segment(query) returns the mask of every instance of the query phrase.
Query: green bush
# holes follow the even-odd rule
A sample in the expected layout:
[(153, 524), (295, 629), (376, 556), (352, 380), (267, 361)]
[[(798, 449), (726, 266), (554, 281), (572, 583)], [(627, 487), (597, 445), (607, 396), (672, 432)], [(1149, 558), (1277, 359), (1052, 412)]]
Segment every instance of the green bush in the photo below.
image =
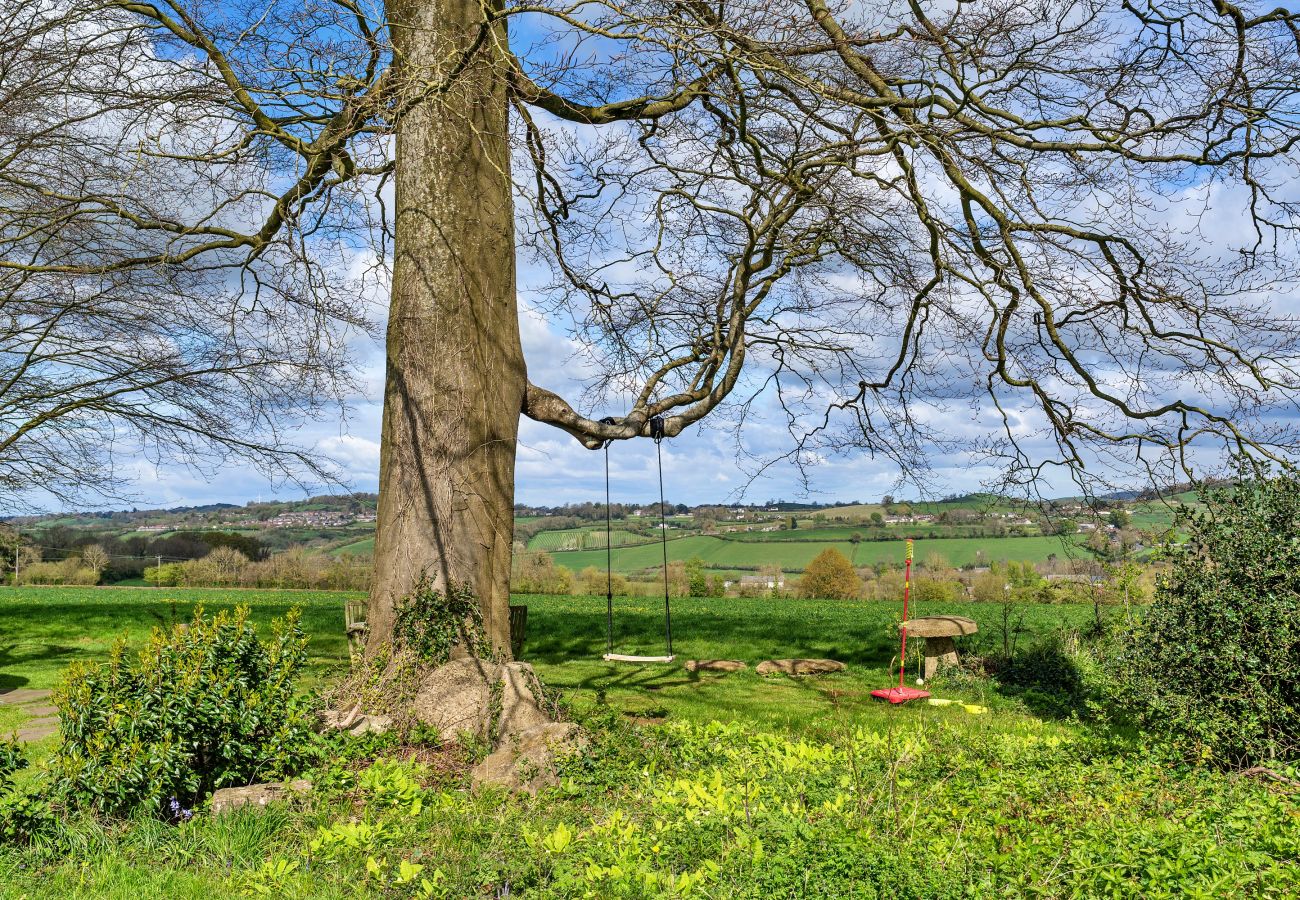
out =
[(307, 641), (296, 609), (272, 625), (270, 640), (260, 641), (250, 618), (247, 606), (206, 618), (198, 607), (189, 626), (154, 630), (145, 648), (132, 655), (122, 642), (114, 647), (106, 664), (73, 664), (52, 697), (60, 712), (63, 741), (51, 765), (57, 791), (75, 804), (118, 813), (138, 806), (156, 812), (166, 804), (190, 807), (218, 788), (288, 775), (302, 762), (312, 734), (309, 708), (295, 696), (295, 681), (304, 662)]
[(14, 741), (0, 741), (0, 846), (15, 844), (25, 844), (38, 834), (46, 830), (51, 821), (51, 813), (47, 802), (41, 797), (20, 789), (11, 789), (13, 774), (27, 767), (28, 762), (21, 747)]
[(1122, 647), (1126, 692), (1139, 700), (1139, 713), (1147, 723), (1167, 733), (1190, 757), (1228, 764), (1248, 764), (1296, 757), (1300, 750), (1300, 533), (1300, 477), (1290, 469), (1277, 476), (1249, 467), (1234, 485), (1200, 488), (1204, 509), (1182, 509), (1176, 517), (1176, 526), (1189, 540), (1171, 552), (1172, 570), (1158, 581), (1153, 604)]

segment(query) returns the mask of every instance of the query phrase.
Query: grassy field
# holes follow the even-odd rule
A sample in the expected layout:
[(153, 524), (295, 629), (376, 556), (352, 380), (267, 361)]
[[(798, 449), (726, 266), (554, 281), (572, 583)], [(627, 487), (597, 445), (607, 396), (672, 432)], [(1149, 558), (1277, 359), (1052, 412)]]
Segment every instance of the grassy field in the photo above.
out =
[[(576, 703), (590, 705), (599, 696), (632, 712), (663, 708), (681, 717), (704, 721), (723, 711), (728, 715), (804, 729), (835, 708), (847, 718), (879, 719), (880, 710), (865, 699), (870, 690), (889, 681), (888, 670), (896, 652), (897, 604), (804, 600), (682, 598), (673, 602), (674, 651), (682, 658), (733, 658), (755, 663), (767, 658), (831, 657), (851, 665), (850, 674), (836, 680), (832, 696), (808, 689), (805, 682), (773, 683), (748, 672), (726, 678), (689, 675), (678, 667), (624, 667), (604, 662), (606, 624), (603, 598), (527, 596), (515, 600), (530, 607), (526, 656), (548, 683), (569, 694)], [(360, 594), (344, 592), (153, 588), (27, 588), (0, 589), (0, 621), (6, 623), (0, 645), (0, 690), (53, 687), (68, 663), (103, 658), (117, 638), (140, 644), (153, 627), (188, 619), (199, 602), (210, 612), (246, 603), (259, 623), (268, 623), (294, 606), (302, 608), (304, 628), (309, 632), (308, 684), (319, 684), (347, 664), (342, 605)], [(616, 602), (615, 641), (619, 653), (661, 654), (664, 640), (662, 605), (657, 602), (624, 597)], [(1091, 607), (1034, 605), (1024, 607), (1024, 641), (1063, 625), (1081, 625), (1093, 615)], [(965, 650), (977, 651), (1000, 641), (1000, 607), (963, 602), (952, 607), (982, 623), (982, 632), (963, 641)], [(0, 733), (22, 723), (17, 709), (0, 706)]]
[[(762, 565), (775, 564), (790, 572), (802, 571), (811, 560), (828, 547), (835, 547), (859, 567), (879, 563), (902, 564), (903, 541), (864, 541), (855, 545), (848, 540), (808, 541), (750, 541), (707, 536), (692, 536), (668, 540), (669, 560), (687, 560), (698, 556), (709, 568), (755, 568)], [(1045, 562), (1049, 555), (1067, 556), (1075, 540), (1048, 536), (994, 538), (944, 538), (920, 540), (916, 543), (917, 558), (922, 561), (931, 553), (939, 554), (954, 566), (1002, 560)], [(612, 555), (615, 571), (634, 572), (661, 565), (661, 548), (653, 544), (615, 549)], [(577, 571), (588, 566), (604, 567), (605, 551), (595, 551), (564, 551), (553, 553), (555, 562)]]
[[(606, 543), (606, 532), (603, 526), (598, 528), (571, 529), (548, 531), (537, 534), (529, 541), (528, 549), (550, 551), (604, 548)], [(613, 528), (609, 533), (610, 543), (615, 547), (647, 543), (655, 539), (653, 536), (643, 536), (624, 529)]]
[(337, 548), (332, 552), (353, 555), (364, 555), (373, 554), (374, 550), (375, 538), (372, 536)]
[[(179, 827), (142, 815), (126, 821), (74, 817), (24, 851), (0, 848), (0, 898), (211, 898), (247, 895), (293, 898), (701, 898), (707, 900), (845, 897), (859, 900), (1008, 897), (1292, 897), (1300, 890), (1300, 811), (1282, 787), (1179, 765), (1124, 734), (1096, 734), (1078, 721), (1046, 717), (990, 679), (940, 678), (929, 684), (936, 696), (966, 704), (889, 706), (869, 700), (870, 689), (893, 682), (895, 603), (684, 599), (673, 606), (674, 648), (681, 658), (835, 657), (849, 664), (846, 673), (808, 679), (688, 673), (678, 666), (633, 666), (604, 663), (605, 602), (591, 598), (528, 596), (529, 632), (525, 653), (550, 689), (558, 689), (591, 735), (586, 751), (563, 764), (561, 787), (534, 798), (467, 789), (460, 749), (405, 747), (366, 740), (341, 743), (308, 774), (317, 787), (302, 803), (197, 817)], [(243, 601), (261, 623), (298, 604), (311, 634), (311, 679), (325, 679), (344, 659), (341, 605), (352, 595), (327, 592), (29, 588), (0, 590), (0, 688), (51, 686), (68, 661), (101, 658), (116, 635), (134, 641), (201, 601), (210, 609)], [(661, 652), (662, 611), (657, 604), (626, 600), (618, 603), (615, 640), (622, 652)], [(1091, 607), (1027, 605), (1021, 642), (1088, 621)], [(982, 630), (961, 643), (968, 654), (1000, 642), (1000, 606), (955, 603), (949, 610), (975, 618)]]

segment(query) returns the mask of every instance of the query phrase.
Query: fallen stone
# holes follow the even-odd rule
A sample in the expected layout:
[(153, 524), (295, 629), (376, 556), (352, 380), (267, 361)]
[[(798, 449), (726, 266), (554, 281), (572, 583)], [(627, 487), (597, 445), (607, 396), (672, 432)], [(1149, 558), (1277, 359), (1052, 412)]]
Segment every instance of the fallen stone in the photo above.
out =
[(442, 742), (454, 742), (463, 732), (482, 740), (490, 740), (494, 686), (501, 677), (501, 665), (471, 657), (451, 661), (431, 671), (425, 678), (413, 700), (411, 710), (417, 720), (436, 729)]
[(350, 735), (358, 737), (367, 734), (383, 734), (391, 729), (393, 722), (391, 717), (384, 715), (362, 715), (357, 717), (353, 726), (348, 729)]
[(471, 771), (471, 781), (476, 788), (485, 785), (501, 786), (513, 792), (524, 791), (536, 795), (539, 790), (559, 783), (556, 767), (556, 760), (580, 749), (585, 743), (577, 724), (550, 722), (513, 735)]
[(845, 664), (836, 660), (826, 659), (783, 659), (762, 661), (755, 669), (761, 675), (783, 674), (794, 676), (804, 676), (825, 674), (842, 671), (846, 668)]
[(17, 689), (4, 693), (0, 693), (0, 705), (19, 705), (44, 700), (50, 696), (51, 691), (47, 689)]
[(525, 732), (537, 727), (552, 723), (553, 719), (543, 711), (540, 704), (541, 690), (537, 677), (529, 663), (513, 662), (503, 666), (500, 674), (502, 686), (500, 702), (500, 714), (496, 737), (497, 741), (506, 740), (512, 735)]
[(732, 672), (747, 669), (747, 663), (739, 660), (713, 659), (705, 660), (689, 660), (685, 662), (684, 667), (689, 672), (703, 671)]
[(257, 784), (243, 787), (232, 787), (219, 789), (212, 796), (210, 805), (212, 814), (216, 815), (247, 806), (263, 807), (272, 802), (295, 798), (310, 792), (313, 784), (308, 780), (300, 779), (289, 782)]

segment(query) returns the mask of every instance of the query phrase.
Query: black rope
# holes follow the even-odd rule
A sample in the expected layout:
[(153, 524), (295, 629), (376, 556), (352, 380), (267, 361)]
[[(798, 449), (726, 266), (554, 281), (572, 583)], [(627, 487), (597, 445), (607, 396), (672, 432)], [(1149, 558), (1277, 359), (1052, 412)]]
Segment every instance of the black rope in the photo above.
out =
[(672, 643), (671, 616), (669, 593), (666, 512), (664, 490), (661, 445), (665, 435), (665, 430), (663, 418), (655, 415), (649, 421), (651, 435), (655, 442), (658, 466), (659, 489), (660, 491), (661, 541), (663, 561), (665, 625), (667, 656), (673, 656)]
[[(607, 653), (612, 654), (613, 650), (612, 565), (612, 533), (611, 510), (610, 478), (608, 449), (612, 441), (607, 440), (603, 445), (605, 460), (606, 514), (607, 526)], [(615, 421), (608, 417), (601, 420), (602, 424), (613, 425)]]

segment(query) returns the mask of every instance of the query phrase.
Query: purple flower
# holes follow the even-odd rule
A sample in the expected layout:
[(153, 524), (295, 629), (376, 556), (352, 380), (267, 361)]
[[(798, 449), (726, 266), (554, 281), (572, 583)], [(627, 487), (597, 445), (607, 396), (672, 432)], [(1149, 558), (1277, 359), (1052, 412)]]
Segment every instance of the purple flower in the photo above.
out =
[(174, 823), (186, 822), (193, 818), (193, 811), (183, 807), (177, 798), (173, 796), (167, 799), (167, 808), (170, 814), (170, 820)]

